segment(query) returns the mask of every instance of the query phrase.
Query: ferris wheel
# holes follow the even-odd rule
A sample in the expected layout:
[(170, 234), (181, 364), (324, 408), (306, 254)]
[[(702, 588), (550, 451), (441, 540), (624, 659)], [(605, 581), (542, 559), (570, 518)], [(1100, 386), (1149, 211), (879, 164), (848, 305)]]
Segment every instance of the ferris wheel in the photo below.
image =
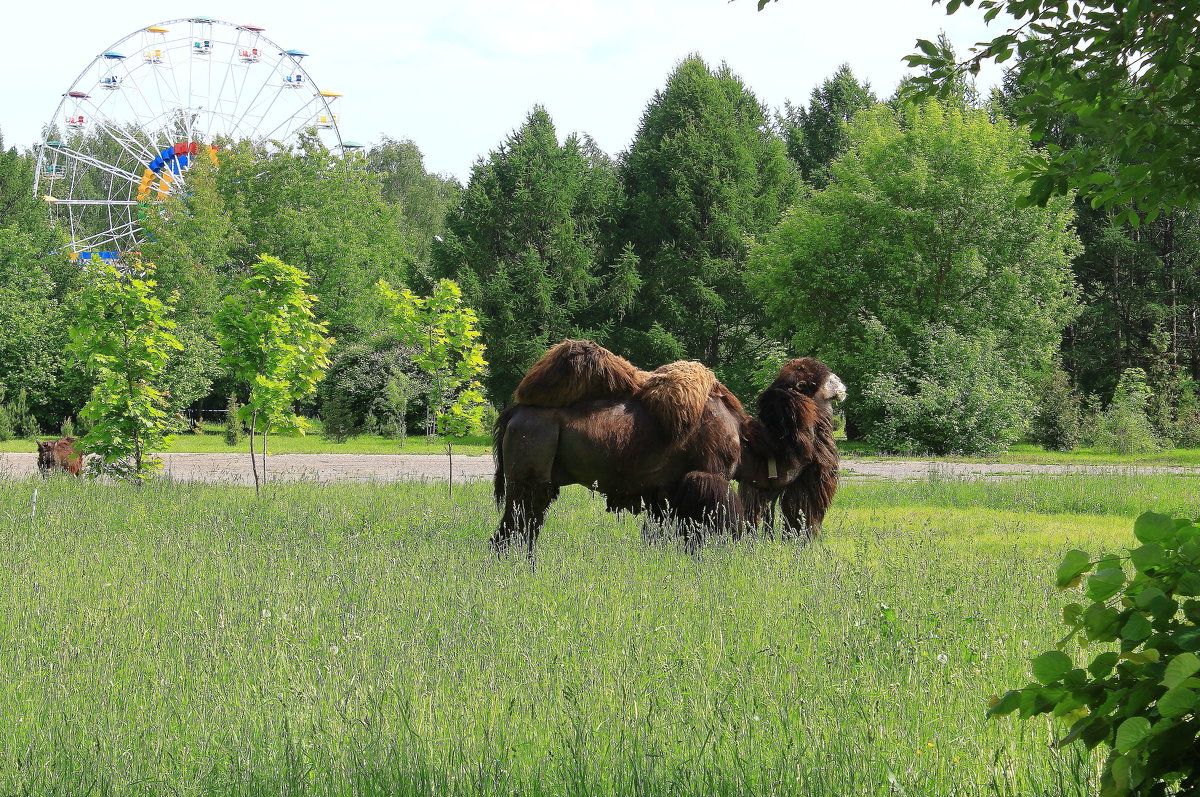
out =
[(90, 62), (61, 99), (39, 148), (34, 194), (46, 200), (52, 216), (70, 234), (70, 256), (116, 260), (141, 243), (140, 222), (151, 205), (176, 192), (186, 192), (188, 164), (195, 158), (209, 158), (217, 164), (220, 142), (278, 142), (288, 147), (302, 131), (314, 131), (327, 148), (347, 150), (361, 146), (342, 140), (333, 106), (340, 94), (320, 90), (301, 63), (308, 53), (279, 47), (264, 35), (263, 27), (195, 17), (154, 24), (124, 37)]

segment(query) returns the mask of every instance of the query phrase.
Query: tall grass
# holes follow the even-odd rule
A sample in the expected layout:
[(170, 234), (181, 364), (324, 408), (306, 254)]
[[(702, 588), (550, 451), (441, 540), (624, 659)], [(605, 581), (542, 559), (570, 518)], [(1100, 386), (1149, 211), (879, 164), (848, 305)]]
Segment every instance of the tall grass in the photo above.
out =
[(1006, 483), (847, 484), (831, 514), (823, 542), (805, 547), (773, 541), (715, 545), (694, 555), (641, 543), (636, 519), (608, 516), (585, 490), (567, 491), (551, 511), (535, 572), (519, 557), (498, 561), (485, 548), (496, 519), (484, 484), (470, 485), (454, 493), (421, 485), (273, 485), (260, 502), (238, 487), (158, 484), (139, 490), (116, 485), (9, 481), (0, 490), (0, 551), (7, 577), (0, 582), (0, 794), (513, 794), (1084, 795), (1096, 791), (1095, 761), (1048, 745), (1060, 730), (1047, 722), (984, 721), (987, 696), (1028, 680), (1027, 658), (1052, 646), (1062, 595), (1050, 588), (1052, 568), (1066, 547), (1109, 550), (1128, 542), (1132, 503), (1171, 508), (1181, 501), (1178, 484), (1165, 478), (1144, 489), (1118, 479), (1051, 479)]

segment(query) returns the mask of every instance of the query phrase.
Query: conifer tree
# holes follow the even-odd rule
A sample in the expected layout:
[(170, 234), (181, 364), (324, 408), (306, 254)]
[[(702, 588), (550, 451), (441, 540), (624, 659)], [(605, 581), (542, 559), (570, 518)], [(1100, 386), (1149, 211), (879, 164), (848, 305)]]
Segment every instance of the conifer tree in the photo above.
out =
[(491, 369), (485, 383), (493, 402), (506, 403), (526, 369), (551, 345), (566, 337), (597, 336), (586, 324), (607, 283), (599, 266), (604, 232), (600, 222), (609, 211), (617, 184), (613, 165), (588, 139), (573, 135), (560, 144), (552, 119), (543, 107), (534, 107), (524, 122), (498, 149), (476, 163), (459, 207), (448, 217), (445, 241), (433, 251), (436, 271), (461, 285), (464, 303), (478, 310), (481, 329), (488, 344)]
[(639, 288), (623, 327), (613, 333), (620, 351), (646, 367), (681, 358), (696, 358), (715, 368), (730, 385), (742, 387), (765, 343), (762, 319), (748, 296), (744, 276), (749, 237), (769, 231), (795, 196), (800, 182), (781, 141), (770, 129), (765, 109), (738, 77), (725, 64), (715, 71), (694, 54), (681, 62), (649, 104), (620, 170), (625, 198), (619, 232), (640, 261)]
[(848, 136), (845, 126), (856, 112), (878, 103), (869, 83), (859, 83), (848, 64), (842, 64), (833, 75), (812, 91), (808, 106), (794, 106), (788, 101), (780, 121), (789, 157), (796, 162), (805, 181), (816, 188), (824, 187), (828, 180), (828, 165), (848, 146)]

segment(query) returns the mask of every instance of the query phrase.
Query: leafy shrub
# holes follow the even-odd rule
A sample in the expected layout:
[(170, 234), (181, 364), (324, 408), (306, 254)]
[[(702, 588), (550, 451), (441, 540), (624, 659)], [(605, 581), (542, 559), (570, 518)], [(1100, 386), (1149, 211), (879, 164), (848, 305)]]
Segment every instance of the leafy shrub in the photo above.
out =
[(363, 425), (354, 415), (351, 396), (343, 392), (335, 392), (323, 403), (321, 416), (322, 424), (322, 438), (338, 443), (345, 443), (362, 429)]
[(75, 424), (73, 419), (71, 416), (67, 416), (63, 421), (60, 432), (63, 437), (75, 437)]
[(1030, 440), (1048, 450), (1057, 451), (1070, 451), (1080, 444), (1083, 419), (1081, 397), (1073, 388), (1067, 375), (1061, 368), (1055, 368), (1041, 383), (1036, 409), (1033, 415), (1028, 435)]
[(1173, 439), (1176, 445), (1182, 447), (1200, 447), (1200, 386), (1196, 381), (1188, 379), (1181, 386), (1178, 402), (1175, 409), (1175, 419)]
[(172, 352), (162, 374), (163, 392), (168, 401), (168, 413), (180, 414), (210, 393), (214, 380), (221, 375), (221, 350), (209, 331), (208, 335), (197, 324), (181, 324), (172, 332), (183, 348)]
[(421, 425), (428, 401), (429, 379), (418, 371), (412, 360), (412, 350), (399, 344), (394, 335), (384, 334), (373, 337), (365, 343), (346, 346), (333, 352), (331, 365), (317, 393), (320, 418), (327, 424), (331, 415), (336, 413), (335, 424), (343, 427), (337, 434), (353, 435), (364, 431), (372, 415), (380, 432), (385, 424), (394, 429), (398, 426), (406, 429)]
[(403, 445), (407, 432), (405, 418), (414, 381), (408, 374), (397, 373), (387, 380), (377, 406), (378, 416), (373, 412), (369, 417), (376, 419), (376, 432), (387, 439), (399, 439)]
[(1140, 368), (1127, 368), (1122, 373), (1109, 406), (1100, 416), (1089, 442), (1097, 448), (1124, 454), (1148, 453), (1160, 449), (1161, 443), (1147, 412), (1147, 408), (1151, 398), (1151, 391), (1147, 384), (1145, 371)]
[[(1032, 661), (1033, 682), (994, 700), (987, 714), (997, 716), (1018, 712), (1022, 719), (1045, 713), (1067, 720), (1071, 729), (1055, 743), (1061, 746), (1079, 741), (1091, 749), (1103, 743), (1110, 748), (1102, 776), (1102, 795), (1200, 794), (1200, 677), (1200, 599), (1200, 528), (1192, 521), (1146, 512), (1135, 521), (1134, 534), (1142, 545), (1123, 556), (1108, 556), (1093, 562), (1082, 550), (1068, 551), (1056, 574), (1059, 588), (1078, 587), (1086, 577), (1085, 595), (1089, 604), (1073, 603), (1064, 608), (1063, 619), (1070, 632), (1056, 650), (1043, 653)], [(1085, 667), (1078, 667), (1062, 648), (1077, 636), (1082, 647), (1101, 646)], [(1132, 568), (1132, 577), (1126, 573), (1126, 561)]]
[(862, 425), (868, 442), (886, 451), (907, 453), (926, 452), (937, 454), (984, 454), (1003, 450), (1020, 436), (1031, 408), (1028, 388), (988, 336), (969, 337), (947, 327), (935, 325), (925, 330), (920, 339), (906, 348), (916, 353), (908, 355), (895, 345), (881, 325), (874, 328), (881, 338), (878, 350), (884, 354), (873, 375), (865, 381), (857, 419)]
[(493, 404), (489, 402), (483, 407), (478, 427), (472, 430), (472, 434), (487, 435), (491, 435), (492, 431), (499, 416), (499, 412)]
[(235, 395), (230, 394), (228, 398), (225, 418), (223, 426), (223, 436), (225, 444), (231, 447), (236, 446), (242, 441), (244, 434), (242, 422), (239, 417), (241, 406)]
[(1198, 388), (1196, 381), (1185, 377), (1179, 366), (1166, 366), (1158, 364), (1153, 374), (1148, 374), (1148, 381), (1152, 394), (1147, 410), (1147, 415), (1160, 442), (1188, 448), (1200, 446), (1200, 398), (1197, 394)]
[(0, 441), (5, 441), (17, 438), (33, 440), (41, 434), (41, 429), (29, 406), (26, 390), (22, 387), (11, 401), (3, 402), (4, 392), (0, 387)]
[(332, 362), (317, 390), (318, 414), (324, 419), (329, 410), (325, 408), (338, 395), (342, 395), (343, 409), (347, 414), (349, 428), (354, 434), (364, 431), (372, 414), (380, 432), (386, 424), (406, 430), (421, 426), (430, 394), (430, 380), (413, 362), (413, 349), (402, 346), (393, 333), (373, 336), (365, 343), (358, 343), (338, 349), (331, 356)]

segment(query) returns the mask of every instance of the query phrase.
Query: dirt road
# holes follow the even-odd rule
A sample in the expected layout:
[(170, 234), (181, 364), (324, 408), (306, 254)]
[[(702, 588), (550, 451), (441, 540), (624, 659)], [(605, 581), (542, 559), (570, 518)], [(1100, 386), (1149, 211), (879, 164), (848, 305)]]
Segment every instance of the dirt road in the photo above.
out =
[[(342, 481), (365, 481), (446, 480), (449, 468), (446, 456), (439, 455), (285, 454), (267, 456), (270, 479), (319, 482)], [(1200, 475), (1200, 469), (1180, 467), (1147, 467), (1135, 469), (1123, 466), (1016, 465), (891, 460), (850, 459), (842, 462), (842, 478), (847, 479), (923, 479), (933, 475), (951, 478), (975, 478), (992, 479), (1023, 475), (1073, 473), (1176, 473)], [(245, 454), (176, 454), (163, 454), (164, 474), (175, 480), (254, 484), (249, 459)], [(491, 456), (454, 456), (453, 471), (455, 482), (490, 478), (494, 469)], [(0, 476), (24, 477), (36, 473), (36, 454), (0, 453)]]

